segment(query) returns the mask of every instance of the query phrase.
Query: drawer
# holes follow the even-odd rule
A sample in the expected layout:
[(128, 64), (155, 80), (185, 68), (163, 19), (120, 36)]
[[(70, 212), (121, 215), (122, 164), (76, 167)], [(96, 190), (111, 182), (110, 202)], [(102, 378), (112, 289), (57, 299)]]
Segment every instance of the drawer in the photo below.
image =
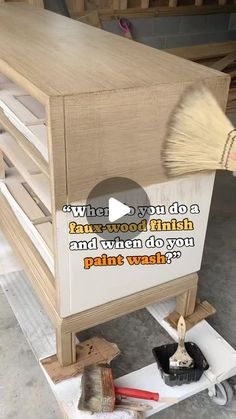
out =
[(53, 229), (51, 216), (46, 214), (44, 208), (29, 186), (17, 173), (13, 167), (9, 169), (7, 169), (6, 178), (4, 181), (0, 181), (0, 192), (8, 203), (22, 227), (25, 231), (39, 253), (53, 274), (54, 274), (54, 261), (53, 238)]
[(0, 108), (4, 114), (8, 119), (25, 137), (29, 141), (36, 147), (46, 161), (48, 161), (47, 129), (46, 124), (46, 114), (44, 106), (33, 97), (31, 96), (22, 89), (1, 75), (0, 76)]
[(51, 204), (50, 183), (48, 178), (45, 174), (41, 172), (39, 168), (19, 145), (11, 135), (7, 133), (2, 133), (0, 136), (0, 149), (7, 158), (11, 161), (13, 165), (20, 174), (33, 190), (39, 198), (50, 213), (51, 213)]

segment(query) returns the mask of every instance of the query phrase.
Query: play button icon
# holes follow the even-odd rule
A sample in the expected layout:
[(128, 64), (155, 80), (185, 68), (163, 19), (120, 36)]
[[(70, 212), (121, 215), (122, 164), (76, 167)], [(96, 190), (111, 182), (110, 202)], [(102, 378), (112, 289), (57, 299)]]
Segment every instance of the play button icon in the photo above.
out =
[(145, 217), (139, 207), (150, 206), (149, 198), (144, 188), (129, 178), (121, 177), (112, 177), (99, 182), (91, 191), (87, 199), (86, 204), (89, 209), (87, 216), (87, 223), (94, 226), (95, 234), (106, 240), (113, 240), (120, 238), (121, 240), (132, 239), (139, 235), (143, 231), (148, 231), (145, 228), (148, 222), (149, 216), (146, 212)]
[(130, 207), (124, 204), (118, 200), (114, 198), (110, 198), (109, 201), (109, 220), (110, 222), (114, 222), (118, 220), (124, 216), (130, 213)]

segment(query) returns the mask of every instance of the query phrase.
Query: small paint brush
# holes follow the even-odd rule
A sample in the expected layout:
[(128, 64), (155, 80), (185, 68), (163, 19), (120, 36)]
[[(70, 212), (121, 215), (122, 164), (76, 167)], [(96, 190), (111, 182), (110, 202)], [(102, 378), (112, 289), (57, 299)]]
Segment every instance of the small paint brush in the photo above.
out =
[(173, 372), (177, 372), (178, 370), (189, 369), (194, 368), (194, 361), (190, 356), (186, 350), (185, 346), (186, 324), (184, 319), (183, 316), (180, 316), (177, 327), (179, 341), (177, 349), (175, 353), (170, 357), (169, 362), (169, 370)]
[(82, 391), (78, 406), (79, 409), (95, 413), (104, 412), (112, 412), (115, 407), (116, 396), (122, 396), (134, 398), (150, 400), (167, 403), (176, 403), (178, 398), (166, 397), (161, 398), (158, 393), (151, 392), (137, 389), (118, 387), (114, 387), (112, 372), (111, 368), (103, 365), (93, 365), (91, 366), (85, 367), (81, 381)]

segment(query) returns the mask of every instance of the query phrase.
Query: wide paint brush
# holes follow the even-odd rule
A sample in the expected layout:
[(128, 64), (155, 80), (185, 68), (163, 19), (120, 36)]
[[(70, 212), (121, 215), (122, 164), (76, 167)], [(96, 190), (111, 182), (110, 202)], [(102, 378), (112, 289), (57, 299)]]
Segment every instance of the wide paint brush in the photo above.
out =
[(118, 387), (114, 386), (112, 372), (111, 368), (103, 365), (94, 365), (85, 367), (81, 381), (82, 391), (78, 406), (79, 409), (96, 413), (101, 412), (112, 412), (115, 407), (116, 396), (120, 396), (157, 401), (155, 402), (173, 403), (177, 403), (177, 398), (171, 397), (160, 397), (159, 393), (150, 392), (137, 389)]
[(163, 164), (166, 172), (169, 177), (177, 176), (194, 172), (219, 169), (223, 170), (236, 171), (236, 130), (219, 105), (216, 99), (204, 84), (199, 84), (193, 87), (189, 87), (184, 93), (180, 101), (174, 110), (168, 122), (166, 139), (163, 144), (162, 157)]

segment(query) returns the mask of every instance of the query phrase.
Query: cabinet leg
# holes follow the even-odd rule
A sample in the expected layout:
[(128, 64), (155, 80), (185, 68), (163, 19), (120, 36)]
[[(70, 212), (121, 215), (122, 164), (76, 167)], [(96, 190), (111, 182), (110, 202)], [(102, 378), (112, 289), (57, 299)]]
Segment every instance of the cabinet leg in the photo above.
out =
[(196, 284), (195, 286), (187, 290), (187, 291), (180, 295), (176, 297), (176, 311), (180, 314), (186, 317), (194, 313), (196, 303), (197, 291), (198, 288)]
[(75, 333), (63, 333), (63, 332), (60, 327), (56, 330), (57, 355), (59, 363), (63, 366), (67, 366), (72, 364), (76, 362), (76, 338)]

